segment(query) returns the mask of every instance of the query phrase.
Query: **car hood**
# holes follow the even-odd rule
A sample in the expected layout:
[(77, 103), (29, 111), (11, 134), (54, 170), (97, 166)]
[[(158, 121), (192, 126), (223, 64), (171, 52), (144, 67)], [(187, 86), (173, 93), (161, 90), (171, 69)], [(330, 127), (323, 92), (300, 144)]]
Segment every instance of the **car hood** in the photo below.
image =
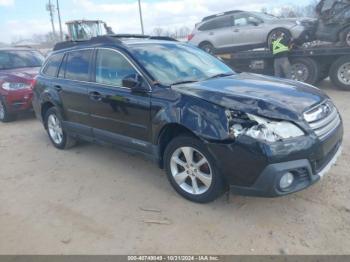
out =
[(276, 24), (289, 24), (294, 25), (298, 22), (297, 21), (304, 23), (306, 22), (310, 22), (314, 21), (314, 19), (302, 17), (298, 17), (300, 18), (281, 18), (269, 21), (271, 22), (269, 23)]
[(20, 68), (16, 69), (0, 70), (0, 80), (3, 81), (28, 81), (32, 80), (35, 76), (39, 73), (40, 67), (31, 67), (29, 68)]
[(183, 94), (193, 96), (221, 106), (227, 108), (277, 119), (292, 120), (302, 120), (302, 113), (308, 109), (328, 98), (324, 92), (310, 85), (299, 82), (255, 74), (241, 73), (232, 76), (175, 86), (171, 87)]

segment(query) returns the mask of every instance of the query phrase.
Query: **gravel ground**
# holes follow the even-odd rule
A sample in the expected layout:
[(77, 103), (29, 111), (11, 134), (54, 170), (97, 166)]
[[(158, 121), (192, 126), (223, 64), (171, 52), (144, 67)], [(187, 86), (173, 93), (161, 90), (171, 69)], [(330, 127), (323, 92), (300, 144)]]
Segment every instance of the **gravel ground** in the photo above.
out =
[[(37, 120), (29, 116), (12, 123), (0, 125), (0, 254), (142, 254), (146, 253), (187, 254), (207, 253), (212, 254), (350, 254), (350, 181), (349, 177), (350, 141), (347, 131), (350, 124), (350, 93), (329, 89), (329, 82), (323, 82), (322, 87), (334, 100), (342, 114), (345, 126), (343, 153), (338, 162), (321, 182), (306, 190), (293, 195), (274, 199), (253, 198), (227, 195), (210, 204), (202, 205), (191, 203), (178, 196), (170, 186), (162, 170), (140, 157), (130, 155), (115, 149), (91, 144), (83, 144), (67, 151), (56, 150), (50, 143), (44, 129)], [(147, 220), (162, 221), (166, 224), (147, 224)]]

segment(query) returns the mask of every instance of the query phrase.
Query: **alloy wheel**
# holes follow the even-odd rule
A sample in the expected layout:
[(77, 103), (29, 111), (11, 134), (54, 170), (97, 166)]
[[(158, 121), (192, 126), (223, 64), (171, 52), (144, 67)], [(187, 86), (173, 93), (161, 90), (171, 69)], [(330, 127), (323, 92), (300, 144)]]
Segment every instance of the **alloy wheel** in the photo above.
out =
[(350, 83), (350, 63), (346, 63), (339, 67), (338, 72), (338, 78), (340, 82), (346, 85), (349, 85)]
[(350, 31), (349, 31), (346, 36), (345, 38), (345, 42), (347, 46), (350, 46)]
[(62, 143), (63, 139), (63, 132), (60, 121), (57, 117), (56, 115), (52, 114), (48, 117), (48, 128), (49, 134), (54, 143), (58, 145)]
[(174, 151), (171, 157), (170, 166), (171, 173), (175, 181), (180, 188), (189, 194), (198, 195), (202, 194), (208, 191), (212, 183), (213, 178), (212, 173), (212, 169), (209, 162), (205, 156), (200, 152), (196, 149), (192, 147), (181, 147)]
[(308, 67), (305, 65), (301, 63), (294, 63), (296, 64), (292, 64), (291, 73), (291, 77), (294, 81), (295, 80), (303, 82), (306, 82), (309, 77), (310, 73)]

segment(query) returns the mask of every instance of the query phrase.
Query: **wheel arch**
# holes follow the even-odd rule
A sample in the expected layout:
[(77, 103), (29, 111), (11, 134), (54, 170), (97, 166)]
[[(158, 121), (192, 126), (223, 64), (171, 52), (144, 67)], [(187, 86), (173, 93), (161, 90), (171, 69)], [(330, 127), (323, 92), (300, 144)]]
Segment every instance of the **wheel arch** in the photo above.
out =
[(55, 106), (51, 101), (45, 101), (47, 102), (43, 102), (41, 106), (41, 116), (44, 121), (46, 113), (50, 108), (51, 108)]
[(169, 142), (175, 137), (182, 134), (186, 134), (204, 142), (211, 141), (226, 141), (229, 135), (228, 128), (228, 120), (224, 108), (208, 102), (204, 100), (198, 100), (195, 98), (191, 98), (194, 99), (191, 103), (181, 103), (174, 107), (170, 107), (162, 112), (153, 119), (154, 128), (153, 129), (153, 144), (157, 146), (160, 163), (162, 163), (164, 150)]
[(269, 41), (270, 36), (274, 31), (278, 30), (282, 30), (288, 32), (290, 36), (292, 36), (291, 32), (288, 28), (282, 27), (276, 27), (272, 29), (268, 32), (266, 39), (266, 43), (268, 44), (268, 39)]
[(176, 137), (182, 135), (186, 135), (199, 139), (201, 138), (188, 128), (181, 124), (177, 123), (166, 123), (162, 128), (158, 134), (157, 138), (157, 142), (159, 154), (159, 164), (160, 168), (164, 167), (163, 159), (165, 150), (167, 146), (170, 142), (172, 140)]
[(212, 42), (208, 40), (205, 40), (203, 41), (198, 44), (198, 46), (201, 50), (202, 48), (205, 44), (208, 44), (212, 46), (214, 51), (215, 50), (216, 50), (215, 46)]
[(205, 41), (201, 41), (198, 45), (199, 47), (204, 45), (205, 44), (209, 44), (213, 46), (214, 46), (213, 43), (212, 43), (208, 40), (203, 40)]

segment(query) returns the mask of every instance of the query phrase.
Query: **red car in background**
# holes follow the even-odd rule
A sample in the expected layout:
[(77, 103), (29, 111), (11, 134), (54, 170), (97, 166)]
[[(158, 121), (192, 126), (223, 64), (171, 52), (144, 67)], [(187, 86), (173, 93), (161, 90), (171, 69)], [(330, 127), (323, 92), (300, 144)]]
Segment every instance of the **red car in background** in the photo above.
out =
[(17, 114), (24, 111), (32, 110), (32, 89), (35, 79), (44, 60), (43, 55), (38, 51), (30, 49), (23, 49), (13, 48), (11, 49), (0, 49), (0, 121), (4, 122), (8, 122), (15, 119)]

